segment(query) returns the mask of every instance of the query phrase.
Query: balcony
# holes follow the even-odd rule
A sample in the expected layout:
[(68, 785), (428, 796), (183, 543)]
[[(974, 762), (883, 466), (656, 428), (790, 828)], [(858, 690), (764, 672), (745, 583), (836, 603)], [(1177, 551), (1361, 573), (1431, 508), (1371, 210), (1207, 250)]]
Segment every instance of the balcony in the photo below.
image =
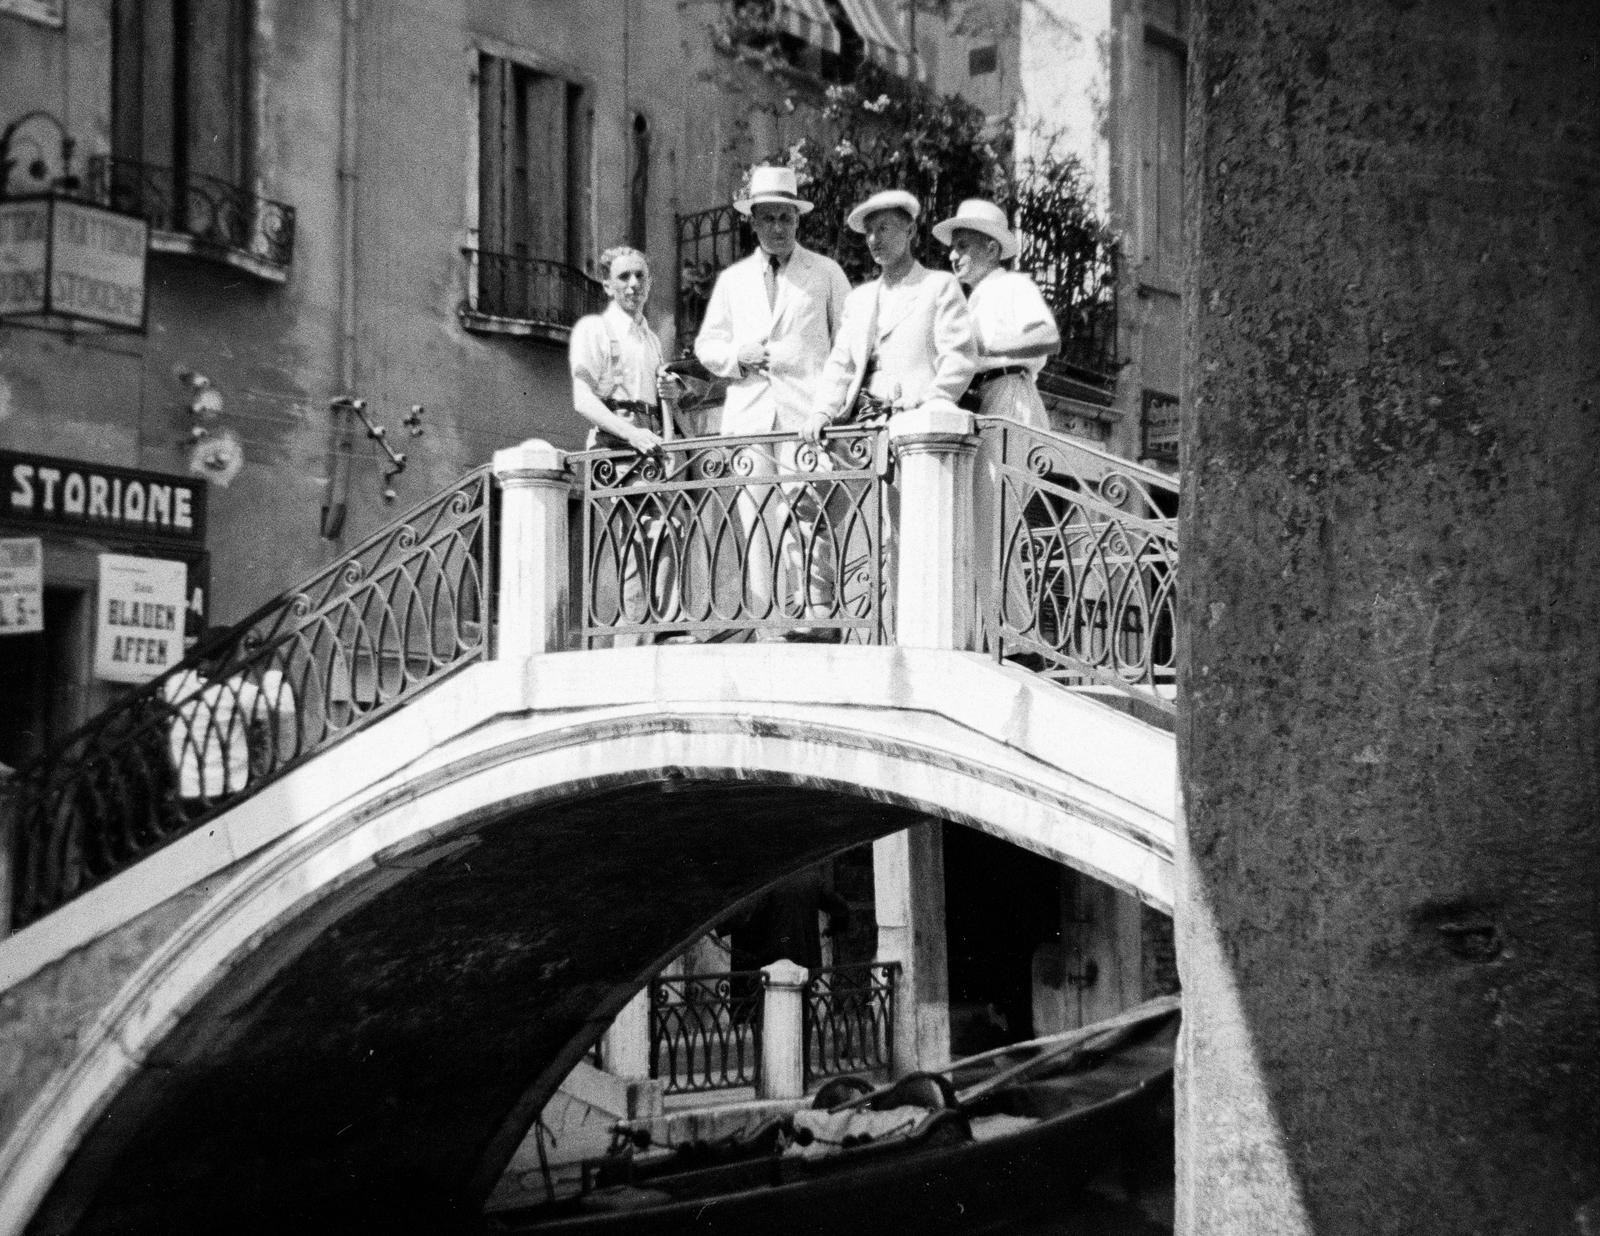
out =
[(491, 253), (468, 249), (463, 251), (469, 262), (468, 299), (458, 308), (462, 326), (471, 331), (540, 338), (558, 342), (565, 342), (578, 318), (604, 310), (609, 299), (602, 284), (578, 269), (557, 262), (517, 255)]
[(286, 281), (294, 252), (295, 208), (255, 195), (225, 180), (111, 156), (99, 156), (89, 163), (90, 195), (110, 206), (145, 218), (152, 230), (151, 247), (154, 251), (198, 256), (230, 265), (272, 282)]

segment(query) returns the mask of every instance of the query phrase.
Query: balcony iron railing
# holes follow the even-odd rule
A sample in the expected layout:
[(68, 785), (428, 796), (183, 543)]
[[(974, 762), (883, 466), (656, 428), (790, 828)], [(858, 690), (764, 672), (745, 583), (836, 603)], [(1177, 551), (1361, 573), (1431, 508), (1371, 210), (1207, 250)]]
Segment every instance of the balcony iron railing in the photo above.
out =
[(1174, 714), (1178, 491), (1175, 479), (1059, 435), (1038, 431), (999, 417), (980, 420), (981, 454), (995, 480), (995, 491), (983, 498), (991, 515), (978, 550), (980, 599), (986, 645), (997, 658), (1016, 660), (1067, 686), (1112, 689), (1144, 699), (1164, 713)]
[(464, 317), (503, 319), (545, 329), (568, 330), (582, 317), (602, 311), (609, 301), (603, 285), (580, 270), (558, 262), (524, 256), (463, 249), (469, 265), (469, 298), (462, 307)]
[(677, 235), (678, 283), (676, 305), (676, 335), (685, 348), (691, 345), (703, 321), (713, 285), (718, 274), (754, 247), (754, 236), (747, 221), (730, 206), (721, 206), (677, 217)]
[(18, 773), (14, 922), (24, 926), (254, 793), (301, 762), (392, 711), (441, 678), (489, 653), (491, 476), (482, 467), (396, 521), (294, 590), (275, 599), (156, 680), (136, 690)]
[(90, 195), (113, 208), (143, 217), (155, 232), (184, 236), (197, 253), (245, 258), (275, 271), (287, 271), (292, 261), (295, 236), (295, 208), (255, 195), (230, 182), (218, 178), (111, 156), (100, 156), (90, 161), (88, 184)]
[(583, 475), (583, 577), (581, 585), (581, 641), (593, 648), (620, 637), (642, 639), (681, 634), (697, 638), (744, 639), (779, 631), (820, 641), (872, 644), (886, 642), (883, 476), (887, 455), (881, 430), (845, 427), (832, 431), (823, 446), (810, 446), (778, 434), (673, 440), (651, 456), (625, 451), (597, 451), (575, 456)]
[(1121, 364), (1118, 358), (1118, 293), (1119, 251), (1116, 245), (1083, 229), (1075, 229), (1047, 250), (1041, 246), (1025, 246), (1018, 266), (1031, 272), (1054, 315), (1061, 338), (1061, 353), (1045, 362), (1047, 372), (1106, 388), (1113, 384)]

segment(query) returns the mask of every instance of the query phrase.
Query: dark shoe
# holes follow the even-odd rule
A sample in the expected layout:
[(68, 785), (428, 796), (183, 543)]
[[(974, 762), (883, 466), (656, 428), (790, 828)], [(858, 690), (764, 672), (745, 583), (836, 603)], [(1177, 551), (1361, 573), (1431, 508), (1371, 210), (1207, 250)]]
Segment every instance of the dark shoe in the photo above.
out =
[(842, 631), (835, 628), (797, 628), (783, 633), (783, 642), (802, 643), (836, 644), (842, 641)]

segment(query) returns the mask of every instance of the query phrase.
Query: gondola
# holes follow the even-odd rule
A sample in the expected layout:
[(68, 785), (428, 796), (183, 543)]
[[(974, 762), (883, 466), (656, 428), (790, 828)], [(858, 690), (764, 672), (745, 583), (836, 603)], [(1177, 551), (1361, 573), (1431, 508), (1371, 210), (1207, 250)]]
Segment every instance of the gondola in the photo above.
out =
[(1014, 1212), (1019, 1204), (1071, 1207), (1091, 1180), (1122, 1169), (1171, 1164), (1173, 1060), (1180, 1013), (1177, 997), (1153, 1000), (1093, 1026), (968, 1057), (937, 1073), (916, 1073), (882, 1089), (839, 1078), (820, 1089), (813, 1105), (726, 1140), (653, 1149), (646, 1138), (623, 1135), (611, 1154), (588, 1165), (585, 1190), (578, 1196), (492, 1215), (489, 1231), (536, 1233), (778, 1233), (799, 1236), (815, 1233), (968, 1231)]

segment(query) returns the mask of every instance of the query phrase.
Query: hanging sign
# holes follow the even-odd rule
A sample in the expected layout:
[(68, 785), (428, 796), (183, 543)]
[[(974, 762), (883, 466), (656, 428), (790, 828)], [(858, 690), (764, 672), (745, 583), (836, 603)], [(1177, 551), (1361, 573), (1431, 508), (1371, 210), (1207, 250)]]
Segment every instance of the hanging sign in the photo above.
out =
[(0, 202), (0, 318), (68, 320), (142, 331), (145, 325), (148, 225), (145, 220), (82, 201), (51, 194)]
[(42, 541), (38, 538), (0, 538), (0, 635), (34, 633), (43, 631), (43, 594)]
[(183, 562), (115, 554), (99, 555), (100, 572), (97, 605), (95, 675), (111, 681), (141, 683), (156, 678), (183, 658), (185, 617), (188, 601), (186, 566)]

